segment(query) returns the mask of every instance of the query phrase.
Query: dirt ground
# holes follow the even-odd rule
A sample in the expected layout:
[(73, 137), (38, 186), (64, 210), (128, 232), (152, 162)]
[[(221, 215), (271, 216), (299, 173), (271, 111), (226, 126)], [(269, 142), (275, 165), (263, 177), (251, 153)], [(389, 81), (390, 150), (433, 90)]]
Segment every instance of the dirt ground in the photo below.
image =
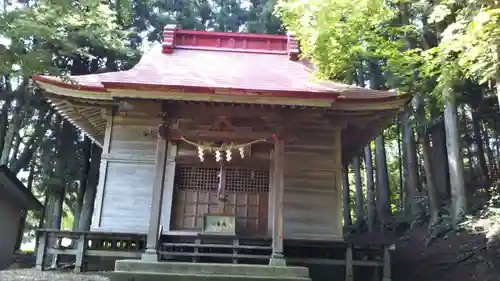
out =
[(0, 271), (0, 280), (3, 281), (108, 281), (109, 279), (106, 273), (74, 273), (70, 271), (40, 271), (33, 268), (29, 269), (24, 269), (8, 270)]
[(485, 236), (481, 234), (453, 233), (442, 239), (438, 240), (428, 248), (425, 244), (425, 237), (427, 233), (426, 227), (413, 230), (407, 238), (397, 243), (397, 247), (392, 259), (393, 263), (393, 281), (496, 281), (500, 280), (500, 261), (498, 253), (500, 248), (494, 245), (488, 244)]

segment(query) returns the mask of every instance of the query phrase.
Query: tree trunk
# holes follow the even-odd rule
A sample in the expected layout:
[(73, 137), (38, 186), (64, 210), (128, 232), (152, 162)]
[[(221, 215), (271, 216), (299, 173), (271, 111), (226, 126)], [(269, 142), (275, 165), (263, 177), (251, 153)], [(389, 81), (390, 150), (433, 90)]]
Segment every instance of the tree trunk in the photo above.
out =
[(40, 110), (34, 128), (33, 134), (30, 136), (28, 141), (24, 145), (22, 152), (19, 154), (17, 159), (13, 158), (11, 160), (11, 164), (10, 169), (16, 174), (28, 166), (40, 144), (43, 140), (43, 137), (45, 133), (47, 128), (46, 124), (48, 119), (50, 120), (50, 117), (53, 113), (46, 108)]
[(350, 191), (348, 174), (349, 172), (349, 168), (348, 164), (344, 164), (343, 166), (342, 173), (343, 195), (343, 211), (344, 229), (348, 226), (352, 225), (352, 220), (350, 210)]
[(71, 152), (73, 132), (73, 127), (68, 121), (64, 120), (62, 123), (61, 127), (56, 134), (59, 141), (59, 148), (57, 155), (55, 166), (55, 184), (51, 187), (54, 192), (54, 196), (55, 204), (54, 202), (53, 224), (55, 229), (61, 229), (63, 214), (63, 207), (66, 193), (68, 172), (68, 161), (71, 156)]
[(443, 94), (445, 101), (445, 107), (444, 112), (446, 132), (448, 159), (450, 170), (451, 196), (452, 198), (452, 216), (456, 228), (461, 220), (466, 211), (465, 185), (463, 171), (463, 161), (460, 148), (457, 108), (456, 96), (451, 88), (445, 87)]
[(0, 110), (0, 159), (3, 152), (4, 144), (5, 146), (5, 141), (9, 125), (8, 114), (10, 110), (11, 105), (11, 101), (10, 99), (6, 99), (3, 104), (1, 109)]
[(53, 208), (53, 212), (52, 216), (53, 216), (52, 224), (54, 229), (61, 229), (62, 225), (63, 211), (63, 207), (65, 198), (65, 194), (66, 190), (63, 188), (58, 190), (54, 192), (53, 198), (54, 198)]
[(3, 149), (0, 158), (0, 165), (7, 165), (9, 161), (11, 150), (14, 143), (14, 138), (16, 133), (20, 131), (23, 119), (22, 109), (23, 107), (18, 100), (14, 109), (11, 123), (8, 127), (8, 129), (5, 136)]
[(376, 215), (375, 194), (374, 185), (373, 164), (371, 146), (370, 148), (371, 142), (365, 147), (364, 152), (365, 165), (366, 177), (367, 201), (367, 210), (368, 228), (369, 232), (373, 232), (374, 224), (375, 226)]
[(21, 138), (19, 134), (19, 132), (15, 132), (12, 146), (10, 153), (9, 167), (12, 167), (12, 165), (15, 161), (17, 158), (19, 151), (21, 143)]
[(91, 146), (92, 144), (90, 139), (86, 135), (82, 143), (81, 142), (83, 156), (82, 154), (83, 162), (82, 167), (80, 175), (79, 183), (75, 205), (74, 209), (75, 209), (74, 213), (73, 230), (79, 230), (79, 223), (81, 215), (81, 212), (84, 200), (84, 195), (86, 191), (87, 184), (87, 180), (89, 175), (90, 162), (91, 154)]
[(89, 174), (87, 178), (87, 185), (85, 191), (79, 223), (79, 231), (88, 231), (90, 230), (94, 208), (95, 199), (97, 191), (97, 187), (99, 179), (99, 172), (102, 150), (100, 147), (95, 144), (92, 144), (91, 153), (91, 159), (90, 163)]
[(494, 160), (494, 156), (493, 151), (491, 147), (490, 137), (489, 135), (488, 128), (483, 124), (481, 132), (482, 132), (486, 153), (489, 165), (490, 174), (493, 175), (497, 173), (497, 168)]
[(55, 225), (54, 221), (55, 221), (54, 217), (55, 205), (55, 195), (50, 189), (50, 187), (46, 187), (47, 189), (47, 193), (46, 198), (47, 202), (45, 207), (44, 218), (44, 228), (53, 229), (55, 229)]
[(475, 171), (474, 166), (475, 168), (475, 163), (473, 158), (473, 154), (470, 145), (467, 145), (466, 149), (467, 153), (469, 173), (469, 178), (475, 178)]
[(500, 106), (500, 70), (498, 70), (497, 73), (497, 78), (495, 84), (496, 91), (497, 95), (497, 97), (499, 104), (499, 108)]
[[(48, 195), (47, 190), (45, 190), (43, 196), (43, 208), (40, 214), (40, 216), (38, 222), (37, 228), (46, 228), (45, 221), (46, 215), (46, 211), (48, 208)], [(37, 253), (38, 245), (38, 239), (36, 239), (35, 242), (35, 246), (34, 253)]]
[(439, 197), (444, 200), (450, 198), (449, 168), (447, 159), (447, 155), (445, 129), (444, 122), (439, 122), (439, 124), (435, 126), (431, 133), (432, 139), (432, 147), (431, 158), (433, 163), (432, 167), (434, 171), (436, 188), (439, 194)]
[[(22, 242), (23, 242), (25, 226), (26, 224), (26, 219), (28, 210), (24, 210), (24, 211), (21, 216), (18, 232), (18, 236), (15, 249), (18, 251), (21, 249)], [(35, 174), (35, 162), (31, 161), (30, 165), (29, 174), (27, 181), (27, 187), (28, 191), (32, 192), (34, 178)]]
[(429, 137), (425, 132), (422, 138), (422, 142), (423, 162), (426, 178), (427, 188), (429, 200), (430, 221), (431, 225), (433, 225), (438, 222), (439, 214), (439, 200), (438, 195), (434, 181), (434, 173), (433, 164), (431, 159), (430, 148), (430, 142)]
[[(375, 139), (375, 153), (376, 173), (377, 203), (376, 201), (378, 219), (383, 222), (390, 218), (391, 213), (392, 214), (390, 202), (390, 195), (388, 173), (384, 138), (383, 133)], [(374, 60), (370, 60), (368, 63), (370, 76), (370, 88), (378, 90), (382, 89), (384, 81), (382, 73), (380, 69), (378, 61)]]
[(401, 127), (402, 123), (399, 120), (399, 118), (397, 118), (396, 126), (397, 130), (396, 132), (397, 138), (398, 161), (399, 181), (399, 196), (398, 211), (402, 211), (404, 208), (404, 176), (402, 148), (402, 138)]
[(406, 168), (407, 166), (406, 189), (405, 206), (404, 210), (406, 215), (410, 215), (416, 216), (419, 210), (415, 198), (418, 193), (419, 180), (417, 158), (417, 150), (415, 136), (414, 131), (410, 122), (410, 117), (411, 109), (408, 107), (403, 115), (404, 137), (404, 144), (406, 155)]
[(375, 151), (376, 173), (377, 200), (377, 214), (382, 222), (386, 222), (390, 217), (392, 213), (391, 209), (390, 200), (390, 196), (387, 164), (385, 148), (385, 143), (383, 135), (381, 135), (375, 139)]
[(361, 170), (360, 159), (359, 154), (353, 157), (352, 163), (354, 174), (355, 180), (356, 200), (355, 204), (356, 216), (356, 228), (361, 231), (365, 224), (364, 199), (362, 185), (361, 174)]
[(474, 139), (477, 146), (477, 155), (479, 162), (482, 174), (482, 175), (486, 181), (489, 181), (489, 171), (486, 160), (486, 156), (484, 146), (483, 139), (481, 133), (481, 129), (476, 110), (474, 108), (472, 111), (471, 109), (472, 120), (472, 124), (474, 136)]
[[(496, 132), (494, 132), (494, 136), (492, 136), (496, 139), (495, 148), (496, 157), (494, 159), (498, 161), (495, 161), (496, 165), (498, 168), (498, 172), (500, 173), (500, 138), (500, 134)], [(495, 124), (495, 128), (497, 127)]]

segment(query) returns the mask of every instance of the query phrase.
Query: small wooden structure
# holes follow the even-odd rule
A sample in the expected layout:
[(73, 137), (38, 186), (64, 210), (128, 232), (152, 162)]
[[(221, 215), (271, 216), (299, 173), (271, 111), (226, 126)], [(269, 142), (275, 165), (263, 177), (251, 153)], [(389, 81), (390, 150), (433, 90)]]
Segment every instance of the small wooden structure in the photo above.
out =
[[(216, 257), (243, 260), (252, 254), (274, 265), (286, 265), (286, 245), (310, 245), (314, 242), (343, 245), (341, 263), (352, 258), (352, 246), (345, 243), (342, 231), (342, 161), (347, 161), (388, 125), (409, 99), (391, 92), (372, 90), (353, 86), (314, 80), (313, 67), (307, 60), (300, 59), (298, 44), (291, 36), (193, 31), (166, 26), (163, 44), (152, 48), (133, 69), (119, 72), (74, 76), (71, 84), (57, 77), (33, 76), (37, 84), (48, 92), (47, 97), (56, 109), (103, 148), (100, 175), (91, 232), (144, 234), (146, 238), (142, 260), (156, 260), (164, 258), (183, 257), (194, 260)], [(206, 222), (220, 215), (233, 217), (234, 231), (224, 243), (202, 232)], [(213, 248), (225, 248), (230, 251), (214, 252)], [(224, 222), (214, 222), (220, 226), (227, 230)], [(381, 245), (381, 256), (386, 247)]]
[(0, 165), (0, 250), (0, 270), (1, 270), (8, 266), (13, 261), (15, 248), (19, 232), (19, 227), (23, 213), (30, 209), (40, 209), (43, 207), (41, 204), (33, 195), (5, 165)]

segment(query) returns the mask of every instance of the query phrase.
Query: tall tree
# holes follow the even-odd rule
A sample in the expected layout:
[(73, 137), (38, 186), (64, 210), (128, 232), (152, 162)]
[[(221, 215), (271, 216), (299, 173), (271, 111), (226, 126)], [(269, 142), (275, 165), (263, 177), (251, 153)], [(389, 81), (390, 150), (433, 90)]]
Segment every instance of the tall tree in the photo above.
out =
[(375, 190), (374, 185), (373, 164), (372, 157), (371, 142), (365, 147), (364, 152), (365, 167), (366, 175), (367, 211), (367, 218), (368, 229), (371, 233), (374, 228), (376, 217), (376, 213)]

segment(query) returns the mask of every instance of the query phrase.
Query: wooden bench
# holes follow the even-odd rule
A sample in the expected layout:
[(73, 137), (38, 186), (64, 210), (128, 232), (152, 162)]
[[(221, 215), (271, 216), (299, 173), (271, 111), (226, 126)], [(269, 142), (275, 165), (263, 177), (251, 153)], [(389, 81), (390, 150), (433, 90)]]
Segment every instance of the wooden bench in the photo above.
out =
[[(36, 269), (44, 270), (44, 263), (47, 255), (53, 255), (54, 257), (52, 266), (57, 266), (59, 255), (65, 255), (74, 256), (75, 262), (75, 271), (82, 272), (82, 267), (88, 257), (136, 258), (140, 258), (143, 252), (146, 239), (146, 234), (128, 233), (102, 232), (89, 232), (71, 231), (48, 229), (36, 229), (38, 243), (38, 247), (36, 257)], [(62, 243), (64, 238), (69, 240), (70, 244), (65, 247)]]

